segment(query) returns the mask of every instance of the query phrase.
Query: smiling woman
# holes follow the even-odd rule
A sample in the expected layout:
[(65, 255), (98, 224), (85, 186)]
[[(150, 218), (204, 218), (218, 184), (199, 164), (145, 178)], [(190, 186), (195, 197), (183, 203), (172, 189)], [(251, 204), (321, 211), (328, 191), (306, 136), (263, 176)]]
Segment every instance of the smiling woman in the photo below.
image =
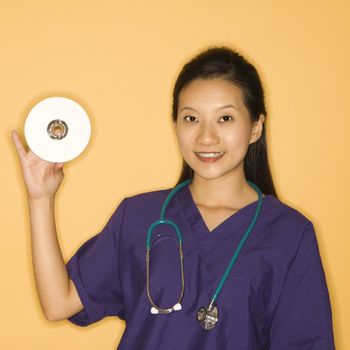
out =
[(53, 210), (55, 194), (63, 178), (62, 167), (50, 164), (25, 151), (16, 133), (13, 137), (20, 157), (30, 203), (34, 269), (39, 297), (46, 316), (51, 321), (66, 319), (80, 326), (86, 326), (109, 316), (115, 316), (125, 320), (126, 326), (118, 349), (137, 350), (170, 349), (226, 350), (230, 349), (263, 350), (330, 350), (334, 349), (331, 308), (325, 275), (312, 222), (301, 213), (285, 204), (277, 198), (268, 163), (265, 129), (266, 111), (262, 86), (256, 69), (237, 52), (225, 47), (209, 49), (201, 53), (184, 66), (175, 84), (173, 95), (173, 124), (183, 161), (183, 169), (176, 187), (142, 193), (124, 198), (102, 230), (84, 243), (65, 265), (63, 261), (55, 230)]
[[(227, 185), (233, 181), (242, 185), (244, 176), (244, 160), (249, 144), (254, 143), (260, 137), (265, 117), (261, 114), (259, 120), (253, 123), (248, 110), (244, 104), (241, 89), (225, 79), (221, 78), (213, 79), (197, 79), (188, 84), (181, 92), (179, 96), (179, 111), (175, 125), (177, 137), (180, 149), (185, 161), (194, 172), (194, 177), (199, 177), (198, 181), (209, 180), (213, 184), (215, 180), (226, 181)], [(248, 202), (252, 194), (255, 196), (254, 191), (249, 191), (249, 185), (242, 188), (246, 192)], [(190, 187), (195, 193), (196, 180)], [(234, 196), (228, 195), (234, 201)]]
[[(173, 105), (172, 116), (180, 149), (183, 155), (183, 168), (177, 184), (189, 178), (199, 178), (189, 186), (197, 201), (203, 203), (205, 197), (213, 205), (213, 198), (208, 197), (208, 193), (202, 195), (200, 200), (198, 189), (195, 185), (205, 179), (207, 184), (213, 184), (218, 181), (225, 187), (226, 198), (216, 199), (218, 206), (222, 205), (235, 207), (256, 200), (256, 195), (246, 181), (251, 180), (262, 188), (265, 193), (272, 194), (277, 198), (268, 162), (265, 121), (267, 116), (264, 99), (264, 93), (259, 76), (254, 66), (238, 53), (225, 47), (209, 49), (199, 54), (184, 66), (177, 79), (173, 93)], [(221, 155), (209, 154), (221, 151)], [(240, 203), (236, 202), (239, 197)]]

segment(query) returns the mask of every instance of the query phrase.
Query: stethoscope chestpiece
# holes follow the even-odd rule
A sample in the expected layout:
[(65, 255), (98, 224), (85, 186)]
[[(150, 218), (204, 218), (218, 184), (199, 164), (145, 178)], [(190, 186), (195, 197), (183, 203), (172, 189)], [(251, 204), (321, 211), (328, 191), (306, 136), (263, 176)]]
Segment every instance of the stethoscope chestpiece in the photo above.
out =
[(201, 307), (197, 312), (197, 320), (200, 324), (205, 330), (209, 330), (213, 329), (218, 321), (218, 309), (215, 305), (211, 305), (208, 307)]

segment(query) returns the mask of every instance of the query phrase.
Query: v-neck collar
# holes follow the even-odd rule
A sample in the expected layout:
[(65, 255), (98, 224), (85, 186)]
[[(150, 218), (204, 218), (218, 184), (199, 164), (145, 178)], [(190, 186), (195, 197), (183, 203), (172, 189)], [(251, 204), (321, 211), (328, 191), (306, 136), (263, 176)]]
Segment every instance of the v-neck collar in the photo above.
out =
[[(192, 230), (203, 237), (204, 236), (211, 235), (209, 236), (215, 235), (221, 231), (226, 231), (226, 229), (231, 228), (230, 232), (231, 231), (239, 228), (253, 218), (256, 208), (258, 200), (255, 201), (247, 205), (240, 209), (236, 212), (231, 215), (218, 225), (212, 230), (210, 231), (207, 226), (193, 198), (188, 185), (178, 191), (178, 198), (180, 203), (182, 207), (186, 218)], [(271, 195), (265, 195), (262, 199), (262, 205), (260, 215), (261, 215), (268, 201), (275, 197)]]

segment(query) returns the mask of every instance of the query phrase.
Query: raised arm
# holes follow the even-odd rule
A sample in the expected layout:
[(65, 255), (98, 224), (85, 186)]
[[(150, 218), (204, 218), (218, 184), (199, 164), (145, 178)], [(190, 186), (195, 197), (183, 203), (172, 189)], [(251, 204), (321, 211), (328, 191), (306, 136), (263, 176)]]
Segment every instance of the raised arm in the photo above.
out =
[(28, 153), (24, 148), (16, 131), (12, 130), (12, 138), (19, 157), (23, 176), (27, 191), (27, 198), (29, 207), (31, 227), (32, 257), (35, 280), (37, 290), (41, 306), (45, 316), (49, 321), (56, 321), (65, 319), (83, 309), (83, 307), (73, 282), (69, 279), (66, 267), (63, 259), (56, 232), (54, 211), (55, 199), (55, 195), (64, 177), (63, 168), (63, 163), (52, 163), (42, 160), (29, 150)]

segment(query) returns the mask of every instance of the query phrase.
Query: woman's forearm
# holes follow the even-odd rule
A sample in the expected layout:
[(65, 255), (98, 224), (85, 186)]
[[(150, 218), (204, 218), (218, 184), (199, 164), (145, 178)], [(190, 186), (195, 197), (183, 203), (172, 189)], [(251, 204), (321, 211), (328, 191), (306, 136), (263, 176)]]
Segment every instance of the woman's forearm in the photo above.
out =
[(58, 311), (66, 302), (69, 294), (69, 280), (67, 270), (63, 258), (59, 244), (56, 231), (54, 214), (55, 198), (50, 197), (37, 199), (28, 198), (30, 213), (32, 244), (32, 256), (36, 287), (39, 297), (42, 309), (47, 319), (52, 320), (56, 319)]

